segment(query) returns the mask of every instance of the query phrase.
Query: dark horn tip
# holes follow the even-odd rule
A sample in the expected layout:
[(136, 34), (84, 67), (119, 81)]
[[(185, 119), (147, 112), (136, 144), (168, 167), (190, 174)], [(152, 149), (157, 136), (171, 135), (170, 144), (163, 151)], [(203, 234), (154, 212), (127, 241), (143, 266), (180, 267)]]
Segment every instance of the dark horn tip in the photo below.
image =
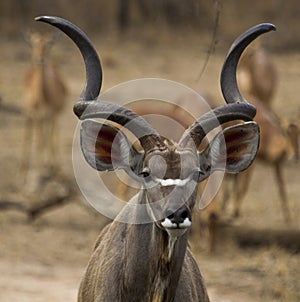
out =
[(263, 23), (258, 26), (260, 26), (266, 30), (267, 31), (276, 31), (277, 29), (275, 25), (271, 23)]
[(58, 17), (48, 16), (38, 16), (33, 19), (36, 21), (40, 21), (48, 23), (53, 23), (57, 18)]
[(276, 26), (270, 23), (262, 23), (252, 27), (239, 36), (233, 43), (228, 53), (228, 56), (234, 52), (236, 48), (238, 48), (241, 54), (246, 47), (255, 39), (259, 36), (265, 33), (272, 31), (276, 31)]
[(43, 16), (38, 16), (34, 18), (34, 20), (39, 22), (43, 22), (54, 25), (55, 26), (62, 25), (73, 26), (73, 24), (69, 21), (60, 17), (54, 16), (49, 16), (45, 15)]
[(41, 21), (46, 18), (48, 18), (48, 16), (38, 16), (33, 19), (36, 21)]
[(46, 16), (38, 16), (34, 18), (35, 21), (47, 23), (52, 25), (55, 26), (59, 25), (60, 23), (62, 24), (66, 24), (70, 23), (70, 22), (62, 18), (55, 16), (48, 16), (44, 15)]

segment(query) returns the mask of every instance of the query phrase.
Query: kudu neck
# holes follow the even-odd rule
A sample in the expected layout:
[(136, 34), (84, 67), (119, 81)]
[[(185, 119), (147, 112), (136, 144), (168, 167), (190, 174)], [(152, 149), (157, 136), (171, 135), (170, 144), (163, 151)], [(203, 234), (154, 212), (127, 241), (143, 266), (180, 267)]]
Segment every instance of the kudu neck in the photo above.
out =
[[(128, 224), (126, 227), (126, 250), (129, 254), (125, 256), (126, 262), (125, 290), (130, 294), (133, 291), (139, 291), (139, 297), (145, 297), (145, 301), (173, 301), (176, 294), (176, 290), (179, 280), (185, 254), (187, 247), (187, 233), (182, 236), (175, 239), (170, 237), (166, 231), (158, 227), (154, 221), (146, 224)], [(139, 203), (144, 201), (139, 198)]]

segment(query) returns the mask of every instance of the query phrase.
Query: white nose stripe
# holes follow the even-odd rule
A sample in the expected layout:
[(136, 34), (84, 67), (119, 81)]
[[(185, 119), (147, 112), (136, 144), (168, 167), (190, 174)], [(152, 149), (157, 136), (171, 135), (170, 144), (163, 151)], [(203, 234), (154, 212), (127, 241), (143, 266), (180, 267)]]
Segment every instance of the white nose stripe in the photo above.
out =
[(174, 185), (178, 186), (182, 186), (186, 185), (189, 180), (190, 180), (189, 178), (185, 179), (161, 179), (158, 178), (154, 180), (158, 182), (162, 185), (160, 186), (170, 186)]

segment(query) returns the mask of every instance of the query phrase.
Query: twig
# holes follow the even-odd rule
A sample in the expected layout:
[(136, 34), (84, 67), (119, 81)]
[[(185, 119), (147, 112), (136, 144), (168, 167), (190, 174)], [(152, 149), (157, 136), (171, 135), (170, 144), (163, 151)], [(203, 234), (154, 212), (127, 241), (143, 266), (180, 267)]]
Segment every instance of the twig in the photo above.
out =
[(23, 212), (27, 212), (27, 210), (25, 206), (20, 202), (14, 201), (4, 200), (0, 200), (0, 210), (3, 211), (7, 210), (11, 210), (11, 209)]
[(22, 109), (16, 106), (9, 104), (4, 104), (1, 97), (0, 98), (0, 113), (1, 111), (10, 113), (18, 115), (22, 114)]
[(71, 193), (65, 196), (55, 196), (52, 198), (46, 200), (40, 204), (36, 205), (32, 207), (27, 210), (28, 220), (32, 221), (36, 219), (43, 214), (49, 210), (52, 209), (59, 207), (66, 204), (68, 202), (75, 196)]
[(51, 209), (59, 207), (74, 199), (75, 194), (76, 196), (76, 191), (73, 187), (71, 183), (66, 184), (67, 193), (62, 196), (54, 196), (42, 201), (38, 204), (31, 207), (25, 207), (26, 201), (18, 201), (0, 200), (0, 211), (5, 210), (15, 210), (20, 211), (27, 215), (29, 221), (32, 221), (39, 217), (46, 212)]
[(219, 25), (220, 13), (220, 4), (218, 0), (214, 0), (215, 12), (215, 17), (214, 24), (211, 41), (210, 44), (206, 57), (200, 72), (196, 80), (196, 82), (199, 82), (207, 66), (211, 55), (214, 53), (216, 44), (217, 44), (217, 34)]

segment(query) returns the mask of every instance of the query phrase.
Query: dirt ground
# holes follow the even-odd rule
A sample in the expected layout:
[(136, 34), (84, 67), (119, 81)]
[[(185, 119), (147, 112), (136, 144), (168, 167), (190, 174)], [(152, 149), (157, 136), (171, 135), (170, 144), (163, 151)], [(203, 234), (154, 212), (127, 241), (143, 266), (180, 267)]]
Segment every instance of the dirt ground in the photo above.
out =
[[(0, 212), (0, 302), (75, 301), (80, 280), (98, 234), (108, 220), (86, 206), (80, 192), (68, 204), (48, 212), (30, 224), (24, 214), (13, 210)], [(104, 74), (103, 91), (121, 82), (144, 77), (155, 77), (173, 80), (200, 91), (208, 91), (218, 102), (222, 100), (219, 87), (219, 75), (223, 59), (229, 45), (220, 39), (217, 52), (213, 54), (202, 77), (197, 79), (204, 61), (209, 42), (209, 38), (181, 32), (174, 34), (162, 31), (159, 38), (150, 30), (137, 40), (135, 31), (123, 37), (108, 35), (94, 39), (101, 56)], [(205, 238), (199, 236), (199, 242), (193, 243), (195, 255), (205, 278), (211, 301), (225, 302), (250, 301), (300, 301), (300, 256), (293, 251), (284, 249), (274, 245), (257, 248), (242, 249), (227, 236), (219, 238), (216, 252), (210, 255), (205, 248)], [(278, 194), (271, 167), (259, 164), (255, 170), (248, 195), (244, 201), (242, 209), (243, 216), (235, 221), (235, 225), (254, 227), (258, 229), (294, 229), (299, 230), (300, 204), (298, 200), (300, 196), (299, 182), (300, 176), (299, 163), (291, 162), (286, 164), (285, 174), (292, 217), (292, 222), (288, 225), (283, 221)], [(30, 187), (22, 181), (19, 170), (23, 144), (24, 117), (0, 113), (1, 164), (0, 185), (0, 200), (11, 200), (22, 201), (28, 205), (39, 201), (41, 193), (33, 193)], [(72, 167), (72, 145), (74, 130), (78, 122), (72, 112), (73, 103), (78, 97), (84, 82), (84, 74), (83, 63), (77, 49), (62, 36), (53, 49), (52, 55), (59, 65), (68, 85), (70, 92), (68, 103), (60, 120), (60, 170), (76, 188)], [(29, 50), (23, 41), (10, 41), (2, 40), (0, 50), (0, 92), (3, 102), (22, 107), (22, 81), (29, 59)], [(274, 102), (274, 109), (284, 119), (295, 118), (300, 109), (300, 53), (290, 53), (271, 54), (279, 72), (280, 78), (278, 89)], [(54, 191), (60, 191), (60, 183), (54, 182), (50, 188)]]

